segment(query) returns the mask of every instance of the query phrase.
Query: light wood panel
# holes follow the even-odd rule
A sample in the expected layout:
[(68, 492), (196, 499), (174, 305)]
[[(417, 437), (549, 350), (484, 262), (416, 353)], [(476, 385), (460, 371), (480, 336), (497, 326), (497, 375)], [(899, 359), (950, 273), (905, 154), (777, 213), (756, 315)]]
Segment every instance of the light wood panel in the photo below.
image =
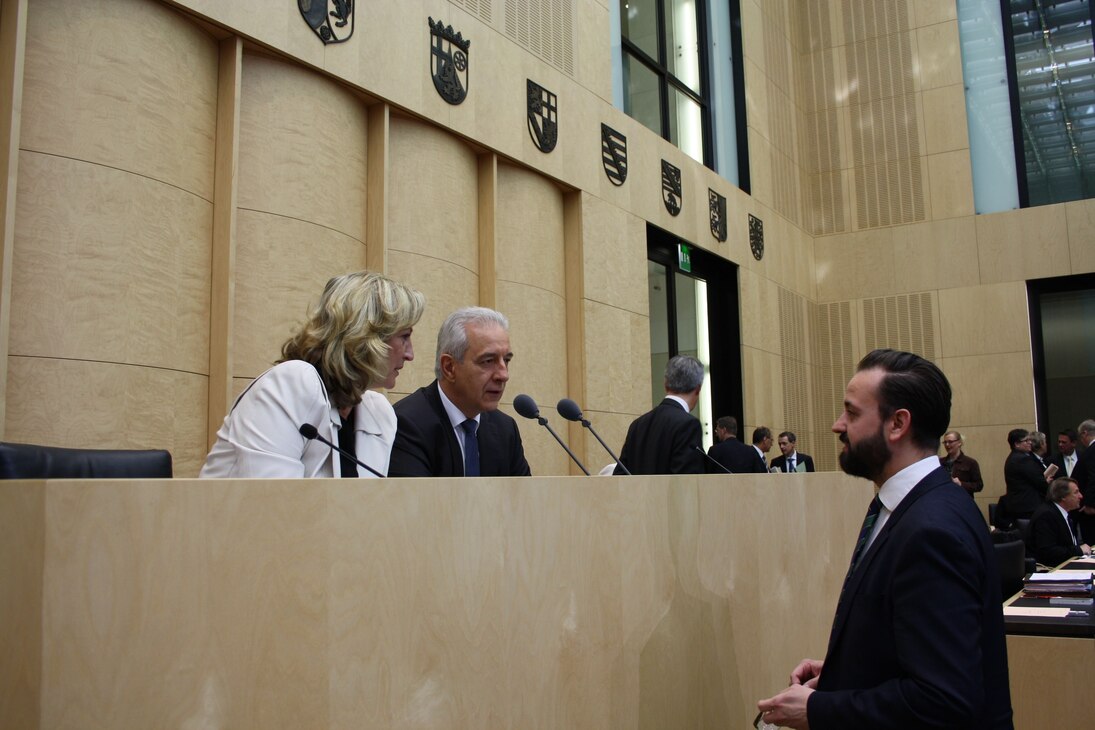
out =
[[(6, 389), (8, 369), (12, 267), (15, 235), (14, 228), (15, 193), (17, 188), (20, 128), (22, 107), (26, 21), (27, 13), (26, 0), (0, 3), (0, 97), (6, 102), (0, 107), (5, 113), (0, 115), (0, 393)], [(6, 418), (6, 404), (0, 401), (0, 438), (4, 437)]]
[(1091, 724), (1091, 705), (1084, 700), (1089, 692), (1090, 678), (1095, 672), (1095, 643), (1092, 639), (1053, 637), (1009, 636), (1007, 642), (1015, 728), (1022, 729), (1048, 727), (1075, 728), (1086, 727)]
[[(0, 654), (30, 665), (41, 656), (40, 713), (43, 727), (447, 727), (667, 727), (687, 717), (704, 726), (741, 727), (752, 717), (754, 702), (785, 684), (787, 672), (801, 656), (823, 652), (831, 614), (869, 485), (842, 475), (690, 477), (389, 480), (357, 485), (336, 480), (260, 481), (11, 482), (0, 485), (0, 541), (38, 544), (41, 557), (15, 572), (0, 573), (4, 595), (41, 586), (41, 605), (26, 604), (24, 622), (41, 610), (42, 632), (25, 637), (0, 633)], [(809, 540), (811, 559), (802, 560), (803, 537)], [(10, 699), (15, 688), (5, 682), (0, 697)]]

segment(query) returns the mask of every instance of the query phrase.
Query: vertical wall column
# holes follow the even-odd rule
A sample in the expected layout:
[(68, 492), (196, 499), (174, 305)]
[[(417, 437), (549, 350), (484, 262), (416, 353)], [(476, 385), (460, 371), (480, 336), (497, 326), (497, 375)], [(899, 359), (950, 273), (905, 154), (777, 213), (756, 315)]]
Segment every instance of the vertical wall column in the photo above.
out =
[(493, 154), (483, 154), (478, 157), (478, 207), (479, 263), (478, 282), (479, 290), (479, 306), (497, 308), (497, 230), (496, 225), (498, 174), (497, 156)]
[(390, 152), (390, 107), (381, 103), (367, 108), (367, 138), (366, 223), (366, 268), (375, 272), (388, 274), (388, 204), (390, 192), (389, 180)]
[(216, 148), (214, 166), (215, 181), (211, 257), (211, 270), (207, 441), (211, 447), (223, 416), (231, 403), (233, 364), (232, 352), (235, 290), (236, 217), (237, 209), (240, 106), (242, 68), (242, 41), (236, 36), (221, 41), (219, 55)]
[[(564, 258), (567, 366), (567, 391), (570, 397), (578, 402), (583, 408), (587, 407), (584, 311), (585, 298), (584, 281), (584, 248), (581, 192), (576, 191), (564, 194), (563, 205)], [(568, 441), (579, 460), (588, 465), (585, 430), (581, 423), (568, 422)], [(572, 461), (569, 465), (571, 475), (582, 474)]]
[[(0, 113), (0, 396), (6, 394), (8, 363), (13, 251), (14, 247), (15, 199), (17, 186), (25, 49), (27, 6), (26, 0), (14, 0), (0, 3), (0, 99), (11, 101)], [(0, 397), (0, 439), (4, 437), (6, 421), (6, 397)]]

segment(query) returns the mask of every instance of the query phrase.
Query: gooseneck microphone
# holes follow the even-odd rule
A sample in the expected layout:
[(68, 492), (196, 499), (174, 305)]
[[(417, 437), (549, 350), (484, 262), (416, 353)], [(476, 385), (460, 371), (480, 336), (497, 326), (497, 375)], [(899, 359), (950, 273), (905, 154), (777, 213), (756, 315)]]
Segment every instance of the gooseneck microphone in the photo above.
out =
[(316, 427), (309, 423), (303, 423), (298, 429), (300, 434), (308, 440), (318, 440), (340, 454), (350, 459), (359, 466), (378, 477), (385, 478), (385, 475), (381, 473), (359, 460), (353, 455), (339, 447), (320, 435)]
[(693, 445), (692, 444), (692, 448), (696, 450), (702, 454), (705, 458), (719, 467), (723, 471), (728, 474), (733, 474), (733, 472), (720, 462), (712, 457), (700, 447)]
[(583, 427), (589, 430), (599, 442), (625, 474), (631, 475), (631, 473), (627, 468), (600, 437), (592, 427), (590, 421), (584, 418), (581, 409), (576, 402), (570, 399), (564, 398), (559, 401), (557, 405), (557, 410), (560, 415), (567, 420), (581, 423)]
[(529, 419), (537, 420), (540, 425), (544, 426), (582, 471), (589, 477), (590, 473), (586, 468), (578, 459), (568, 446), (562, 440), (549, 424), (546, 418), (541, 416), (537, 405), (531, 397), (525, 394), (519, 394), (514, 398), (513, 405), (518, 414)]

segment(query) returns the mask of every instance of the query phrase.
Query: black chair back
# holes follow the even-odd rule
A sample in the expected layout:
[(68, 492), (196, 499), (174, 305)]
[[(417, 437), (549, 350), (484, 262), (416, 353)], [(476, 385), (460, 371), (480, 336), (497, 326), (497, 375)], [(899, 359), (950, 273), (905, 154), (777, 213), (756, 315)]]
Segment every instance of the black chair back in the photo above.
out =
[(1026, 574), (1025, 567), (1025, 545), (1021, 538), (1007, 542), (994, 544), (995, 552), (1000, 575), (1002, 596), (1006, 598), (1018, 592), (1023, 587), (1023, 579)]
[(109, 450), (75, 449), (0, 442), (0, 479), (118, 478), (169, 478), (173, 477), (171, 455), (167, 450)]

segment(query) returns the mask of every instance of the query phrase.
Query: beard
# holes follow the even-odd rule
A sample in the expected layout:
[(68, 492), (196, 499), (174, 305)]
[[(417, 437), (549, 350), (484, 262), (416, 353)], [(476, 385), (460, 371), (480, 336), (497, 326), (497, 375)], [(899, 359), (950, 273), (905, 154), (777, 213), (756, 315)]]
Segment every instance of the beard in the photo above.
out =
[(849, 475), (862, 477), (877, 483), (886, 465), (892, 457), (892, 453), (880, 428), (876, 434), (853, 444), (849, 441), (846, 433), (840, 434), (840, 441), (848, 447), (839, 455), (839, 463), (843, 471)]

